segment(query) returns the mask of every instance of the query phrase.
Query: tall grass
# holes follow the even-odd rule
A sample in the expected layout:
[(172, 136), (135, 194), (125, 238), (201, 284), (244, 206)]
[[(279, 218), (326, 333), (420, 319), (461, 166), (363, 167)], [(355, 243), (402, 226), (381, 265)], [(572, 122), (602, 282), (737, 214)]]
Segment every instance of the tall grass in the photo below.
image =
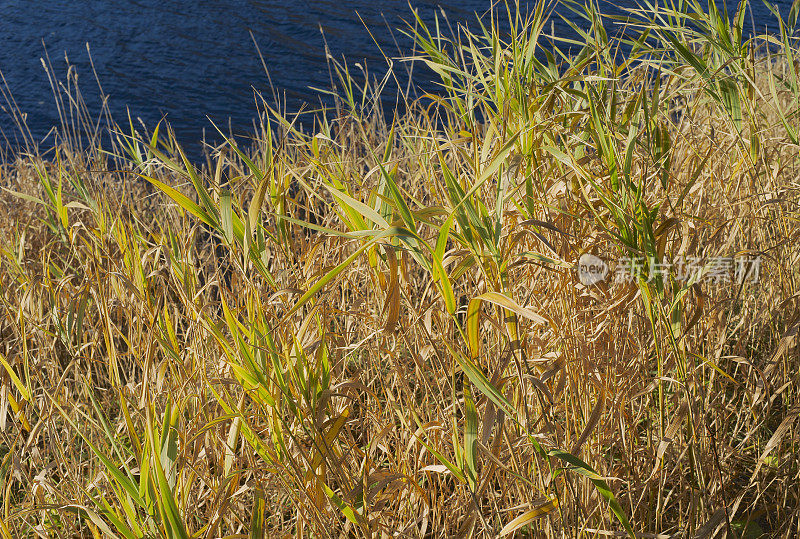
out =
[[(795, 4), (778, 35), (750, 36), (744, 31), (746, 2), (732, 15), (711, 3), (649, 4), (613, 21), (595, 5), (561, 4), (583, 20), (570, 40), (548, 35), (553, 5), (539, 1), (527, 12), (504, 4), (505, 15), (448, 34), (411, 14), (407, 31), (417, 45), (412, 60), (438, 78), (443, 91), (403, 105), (406, 112), (386, 120), (376, 105), (382, 84), (358, 86), (344, 63), (330, 62), (340, 97), (334, 114), (292, 119), (271, 109), (249, 148), (228, 137), (199, 165), (187, 158), (168, 125), (152, 130), (108, 121), (109, 143), (71, 85), (56, 86), (66, 120), (54, 149), (42, 152), (28, 136), (26, 151), (2, 164), (0, 300), (0, 537), (480, 536), (794, 537), (800, 532), (798, 446), (798, 261), (799, 86)], [(578, 260), (590, 253), (610, 264), (608, 277), (590, 286), (579, 280)], [(743, 279), (735, 270), (744, 263), (760, 271)]]

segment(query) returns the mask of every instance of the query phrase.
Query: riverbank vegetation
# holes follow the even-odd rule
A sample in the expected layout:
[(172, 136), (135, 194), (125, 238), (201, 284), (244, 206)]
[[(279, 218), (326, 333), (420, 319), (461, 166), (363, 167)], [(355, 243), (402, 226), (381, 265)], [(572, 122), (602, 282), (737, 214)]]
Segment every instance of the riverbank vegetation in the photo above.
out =
[(407, 30), (416, 40), (415, 75), (439, 77), (441, 94), (405, 100), (404, 113), (387, 119), (379, 106), (379, 83), (360, 84), (344, 64), (330, 60), (338, 103), (328, 114), (295, 118), (271, 112), (250, 144), (228, 138), (200, 164), (187, 159), (167, 124), (147, 132), (133, 122), (90, 121), (74, 86), (61, 87), (64, 122), (55, 148), (29, 148), (0, 167), (0, 381), (0, 537), (461, 537), (478, 536), (795, 537), (800, 531), (799, 407), (800, 249), (799, 61), (793, 31), (798, 3), (769, 37), (747, 35), (745, 2), (735, 14), (691, 2), (670, 9), (653, 5), (613, 20), (592, 7), (569, 5), (584, 19), (568, 42), (549, 35), (550, 5), (535, 4), (527, 14), (503, 5), (511, 25), (486, 17), (476, 31), (426, 26), (412, 16)]

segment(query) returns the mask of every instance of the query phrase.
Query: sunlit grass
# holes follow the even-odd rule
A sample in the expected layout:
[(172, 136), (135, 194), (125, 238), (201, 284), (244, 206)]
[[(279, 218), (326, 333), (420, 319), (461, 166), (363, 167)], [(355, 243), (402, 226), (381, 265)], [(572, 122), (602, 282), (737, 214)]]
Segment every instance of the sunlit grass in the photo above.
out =
[[(569, 5), (585, 20), (571, 41), (548, 35), (550, 4), (536, 3), (528, 14), (506, 5), (510, 26), (486, 18), (477, 33), (461, 28), (451, 36), (410, 16), (418, 67), (438, 76), (443, 92), (404, 104), (407, 112), (387, 121), (377, 108), (376, 87), (355, 85), (345, 64), (330, 62), (339, 79), (336, 113), (298, 122), (272, 110), (250, 147), (227, 138), (201, 165), (188, 159), (167, 125), (151, 131), (107, 120), (111, 143), (95, 127), (81, 143), (73, 126), (54, 149), (43, 152), (28, 139), (27, 151), (2, 164), (0, 239), (0, 440), (1, 536), (238, 537), (517, 536), (590, 537), (623, 534), (640, 537), (795, 536), (798, 532), (798, 263), (798, 144), (797, 3), (777, 35), (751, 38), (744, 31), (744, 5), (733, 15), (690, 2), (681, 8), (647, 5), (614, 22), (594, 6)], [(590, 286), (579, 281), (577, 262), (587, 252), (609, 264), (607, 278)], [(61, 115), (89, 121), (80, 94), (74, 94)], [(758, 262), (758, 278), (737, 279), (736, 264)]]

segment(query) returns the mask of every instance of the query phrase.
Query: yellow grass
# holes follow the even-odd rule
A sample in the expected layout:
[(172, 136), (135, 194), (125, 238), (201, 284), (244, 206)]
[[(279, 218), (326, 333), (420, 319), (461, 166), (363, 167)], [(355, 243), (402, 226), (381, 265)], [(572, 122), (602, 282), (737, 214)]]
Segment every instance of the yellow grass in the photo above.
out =
[[(487, 20), (485, 33), (438, 36), (416, 26), (417, 57), (441, 77), (444, 93), (407, 103), (408, 112), (389, 121), (374, 106), (373, 87), (352, 87), (342, 65), (337, 109), (299, 124), (274, 112), (248, 148), (231, 140), (211, 149), (203, 166), (184, 158), (167, 126), (151, 134), (112, 123), (113, 143), (64, 136), (49, 152), (33, 147), (0, 165), (0, 382), (0, 537), (329, 537), (610, 536), (663, 537), (760, 536), (795, 537), (800, 531), (798, 458), (799, 176), (797, 51), (789, 35), (749, 40), (720, 14), (698, 9), (698, 27), (688, 28), (675, 11), (644, 10), (623, 38), (608, 37), (598, 24), (584, 35), (582, 53), (545, 36), (547, 7), (541, 3), (527, 18), (511, 8), (512, 29)], [(589, 252), (609, 264), (607, 278), (588, 286), (579, 280), (578, 261)], [(735, 268), (758, 263), (758, 278), (737, 279)], [(635, 257), (642, 269), (624, 280), (623, 265)], [(680, 259), (704, 270), (688, 281)], [(647, 32), (634, 51), (623, 41)]]

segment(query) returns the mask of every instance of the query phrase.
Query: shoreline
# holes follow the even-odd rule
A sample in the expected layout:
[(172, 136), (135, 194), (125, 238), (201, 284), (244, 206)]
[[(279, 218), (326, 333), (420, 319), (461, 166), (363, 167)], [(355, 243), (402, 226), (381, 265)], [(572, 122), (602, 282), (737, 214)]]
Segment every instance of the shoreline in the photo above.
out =
[[(603, 535), (790, 537), (800, 528), (798, 445), (800, 290), (800, 122), (800, 48), (788, 37), (769, 51), (716, 13), (694, 12), (694, 30), (669, 19), (639, 21), (649, 29), (631, 58), (614, 54), (625, 44), (597, 25), (583, 35), (583, 51), (544, 63), (535, 55), (545, 22), (542, 9), (520, 17), (506, 41), (490, 20), (484, 31), (452, 37), (420, 24), (416, 36), (421, 61), (440, 77), (446, 95), (390, 120), (362, 105), (358, 92), (338, 96), (340, 115), (302, 131), (280, 114), (260, 126), (251, 149), (228, 139), (198, 168), (186, 157), (167, 124), (150, 133), (121, 127), (113, 145), (69, 146), (0, 165), (0, 217), (0, 507), (0, 538), (29, 535), (214, 537), (219, 536), (572, 536), (590, 528)], [(350, 88), (345, 65), (336, 63), (342, 88)]]

